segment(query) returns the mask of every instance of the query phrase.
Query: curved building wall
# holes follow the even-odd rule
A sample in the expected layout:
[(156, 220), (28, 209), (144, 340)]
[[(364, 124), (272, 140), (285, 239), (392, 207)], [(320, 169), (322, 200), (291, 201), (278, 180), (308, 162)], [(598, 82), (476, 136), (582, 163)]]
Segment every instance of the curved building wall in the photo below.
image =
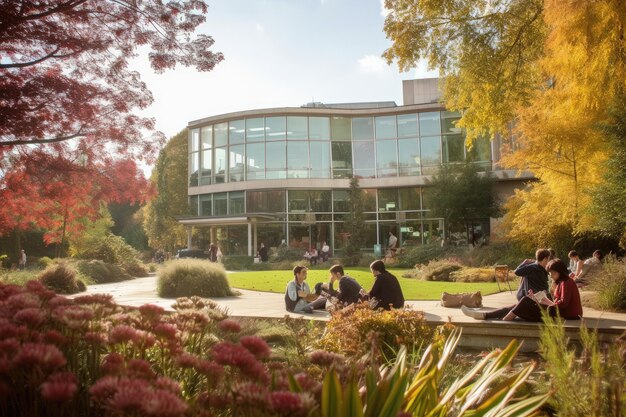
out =
[[(203, 227), (195, 246), (203, 247), (213, 240), (223, 247), (226, 253), (253, 254), (261, 241), (268, 246), (278, 246), (283, 240), (290, 246), (305, 249), (328, 242), (334, 250), (341, 249), (349, 237), (342, 225), (347, 215), (347, 192), (350, 176), (358, 177), (366, 196), (366, 216), (367, 248), (372, 249), (376, 243), (385, 247), (389, 231), (397, 235), (401, 245), (423, 244), (439, 240), (443, 235), (443, 221), (429, 215), (427, 178), (443, 163), (461, 163), (468, 160), (485, 170), (492, 169), (491, 144), (486, 140), (476, 142), (471, 150), (465, 149), (463, 131), (455, 125), (461, 115), (434, 104), (368, 109), (288, 108), (246, 111), (202, 119), (189, 123), (189, 190), (191, 213), (185, 224)], [(475, 227), (482, 235), (489, 232), (489, 219), (479, 219)]]

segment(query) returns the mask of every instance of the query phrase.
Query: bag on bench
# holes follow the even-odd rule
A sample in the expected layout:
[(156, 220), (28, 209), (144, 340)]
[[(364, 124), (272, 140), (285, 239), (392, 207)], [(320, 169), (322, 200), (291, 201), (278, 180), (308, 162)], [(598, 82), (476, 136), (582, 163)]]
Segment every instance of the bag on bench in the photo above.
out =
[(457, 308), (463, 305), (471, 308), (482, 307), (482, 296), (480, 291), (473, 293), (460, 293), (454, 294), (443, 292), (441, 298), (441, 305), (445, 307), (453, 307)]

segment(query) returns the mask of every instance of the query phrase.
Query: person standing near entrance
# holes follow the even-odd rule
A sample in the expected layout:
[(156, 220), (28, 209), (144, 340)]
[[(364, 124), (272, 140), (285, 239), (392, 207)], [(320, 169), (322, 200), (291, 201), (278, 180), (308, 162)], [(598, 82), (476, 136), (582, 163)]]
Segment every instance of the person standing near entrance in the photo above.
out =
[(259, 257), (261, 262), (267, 262), (268, 260), (268, 254), (267, 247), (265, 247), (264, 243), (261, 243), (258, 252)]
[(329, 259), (330, 255), (330, 248), (326, 241), (324, 241), (322, 246), (321, 249), (321, 257), (323, 262), (325, 262)]
[(20, 252), (20, 254), (18, 264), (20, 270), (24, 270), (26, 265), (27, 259), (27, 257), (25, 251), (22, 249)]
[(398, 239), (397, 238), (390, 230), (389, 234), (388, 247), (391, 258), (396, 256)]

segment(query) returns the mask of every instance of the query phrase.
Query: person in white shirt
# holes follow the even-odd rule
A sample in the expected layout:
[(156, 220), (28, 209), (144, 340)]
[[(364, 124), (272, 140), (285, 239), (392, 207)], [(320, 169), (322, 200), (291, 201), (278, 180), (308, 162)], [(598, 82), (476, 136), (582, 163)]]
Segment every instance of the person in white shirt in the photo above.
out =
[(322, 261), (324, 262), (328, 260), (330, 256), (330, 248), (328, 244), (324, 241), (321, 249), (321, 253)]
[(398, 240), (396, 236), (390, 231), (389, 234), (388, 246), (391, 257), (395, 257), (396, 256), (397, 248), (397, 244)]

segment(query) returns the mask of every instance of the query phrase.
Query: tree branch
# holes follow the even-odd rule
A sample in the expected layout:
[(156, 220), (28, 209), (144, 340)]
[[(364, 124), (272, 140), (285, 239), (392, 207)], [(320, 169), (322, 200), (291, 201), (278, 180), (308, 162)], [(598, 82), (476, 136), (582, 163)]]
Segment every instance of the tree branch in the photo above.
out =
[(26, 140), (17, 140), (0, 142), (0, 147), (9, 146), (25, 145), (36, 144), (45, 144), (62, 142), (68, 140), (80, 137), (84, 137), (88, 134), (82, 130), (85, 127), (81, 127), (76, 133), (70, 135), (64, 136), (59, 136), (51, 138), (42, 139)]

